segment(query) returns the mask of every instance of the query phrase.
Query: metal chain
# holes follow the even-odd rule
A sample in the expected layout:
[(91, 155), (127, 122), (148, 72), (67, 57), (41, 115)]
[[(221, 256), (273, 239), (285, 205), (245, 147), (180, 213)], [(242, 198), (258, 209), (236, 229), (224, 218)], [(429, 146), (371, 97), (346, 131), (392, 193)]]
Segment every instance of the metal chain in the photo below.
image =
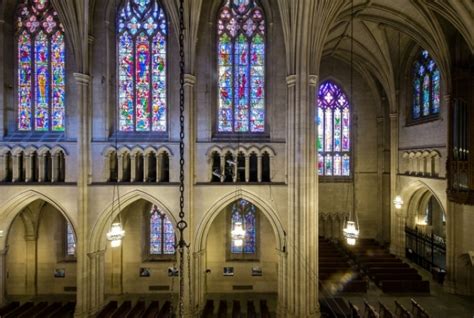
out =
[(184, 22), (184, 0), (180, 0), (179, 9), (179, 50), (180, 60), (179, 64), (180, 68), (180, 87), (179, 91), (180, 99), (179, 103), (180, 105), (180, 142), (179, 146), (180, 150), (180, 176), (179, 181), (180, 201), (179, 222), (176, 224), (179, 231), (179, 241), (178, 245), (179, 257), (179, 317), (184, 317), (184, 258), (184, 251), (187, 246), (184, 237), (184, 231), (188, 226), (185, 220), (184, 205), (184, 193), (185, 189), (184, 184), (184, 164), (185, 166), (184, 153), (185, 124), (184, 120), (185, 102), (184, 79), (185, 68), (184, 49), (184, 33), (185, 29)]

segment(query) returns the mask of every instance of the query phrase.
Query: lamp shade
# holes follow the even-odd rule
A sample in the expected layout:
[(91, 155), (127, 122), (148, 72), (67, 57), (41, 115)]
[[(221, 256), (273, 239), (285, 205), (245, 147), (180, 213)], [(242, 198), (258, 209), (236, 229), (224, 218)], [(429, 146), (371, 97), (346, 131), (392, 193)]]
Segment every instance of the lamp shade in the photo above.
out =
[(356, 226), (356, 223), (353, 221), (347, 221), (346, 227), (343, 230), (343, 234), (346, 239), (347, 243), (350, 245), (355, 245), (356, 243), (356, 241), (359, 236), (359, 231)]
[(110, 230), (106, 235), (107, 236), (107, 240), (111, 241), (111, 247), (119, 247), (121, 244), (121, 242), (125, 235), (125, 232), (122, 227), (121, 223), (113, 223)]
[(400, 195), (397, 195), (393, 201), (394, 205), (396, 209), (401, 209), (404, 203), (404, 202)]

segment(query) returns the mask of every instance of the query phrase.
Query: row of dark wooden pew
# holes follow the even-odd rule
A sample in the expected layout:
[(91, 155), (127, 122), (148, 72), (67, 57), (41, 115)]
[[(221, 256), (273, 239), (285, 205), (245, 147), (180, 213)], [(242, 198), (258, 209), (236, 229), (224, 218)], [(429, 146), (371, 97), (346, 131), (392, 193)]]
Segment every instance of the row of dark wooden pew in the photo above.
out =
[(429, 281), (424, 281), (415, 268), (412, 268), (406, 263), (380, 246), (374, 239), (363, 239), (358, 241), (356, 246), (347, 247), (347, 252), (351, 255), (354, 260), (384, 293), (411, 293), (415, 292), (426, 293), (430, 293), (430, 286)]
[(320, 289), (333, 293), (334, 291), (351, 292), (359, 292), (363, 293), (367, 292), (368, 286), (368, 282), (365, 276), (360, 274), (358, 270), (351, 265), (348, 257), (338, 250), (337, 246), (328, 240), (321, 238), (319, 240), (319, 283)]
[(119, 306), (117, 301), (110, 301), (99, 313), (96, 317), (99, 318), (166, 318), (170, 318), (172, 315), (172, 309), (171, 302), (166, 301), (160, 309), (159, 301), (152, 301), (147, 307), (145, 301), (138, 301), (133, 307), (131, 301), (126, 301), (122, 302)]
[(364, 301), (364, 313), (361, 312), (358, 307), (353, 304), (350, 301), (349, 304), (351, 311), (350, 317), (357, 318), (362, 318), (360, 317), (369, 318), (430, 318), (430, 315), (413, 299), (411, 299), (412, 309), (410, 313), (405, 307), (395, 300), (395, 311), (393, 312), (388, 309), (383, 303), (379, 302), (379, 307), (378, 311), (371, 305), (366, 301)]
[[(240, 302), (241, 301), (235, 300), (232, 303), (232, 307), (231, 312), (232, 318), (239, 318), (244, 316), (248, 318), (254, 318), (258, 317), (265, 318), (270, 318), (270, 312), (266, 300), (260, 300), (260, 311), (257, 315), (257, 311), (253, 301), (247, 301), (247, 308), (246, 315), (242, 310)], [(214, 300), (208, 300), (207, 301), (201, 316), (203, 318), (207, 318), (216, 317), (215, 313)], [(228, 308), (226, 300), (220, 300), (216, 313), (218, 318), (224, 318), (228, 317)]]
[(62, 318), (73, 317), (75, 308), (75, 302), (69, 302), (64, 304), (60, 302), (49, 303), (47, 302), (26, 302), (22, 304), (18, 302), (11, 302), (5, 306), (0, 309), (0, 317), (3, 318)]

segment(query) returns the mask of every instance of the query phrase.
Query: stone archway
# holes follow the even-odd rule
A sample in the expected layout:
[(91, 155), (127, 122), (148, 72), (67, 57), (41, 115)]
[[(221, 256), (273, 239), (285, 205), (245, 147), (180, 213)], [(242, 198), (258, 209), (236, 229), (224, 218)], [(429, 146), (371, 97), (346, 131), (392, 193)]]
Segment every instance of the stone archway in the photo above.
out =
[(106, 234), (110, 228), (112, 223), (119, 215), (122, 212), (136, 202), (142, 200), (157, 206), (160, 211), (168, 216), (172, 224), (176, 227), (176, 219), (169, 208), (154, 196), (146, 192), (139, 190), (134, 190), (120, 196), (120, 206), (115, 202), (111, 202), (100, 214), (91, 231), (89, 244), (87, 248), (88, 254), (88, 268), (89, 272), (88, 281), (90, 287), (89, 292), (89, 314), (93, 315), (102, 307), (105, 297), (105, 286), (104, 282), (105, 276), (105, 253), (107, 246)]
[(264, 200), (249, 191), (243, 190), (237, 190), (226, 195), (212, 204), (197, 227), (195, 234), (193, 256), (194, 254), (194, 270), (195, 276), (193, 281), (194, 299), (194, 304), (200, 308), (204, 305), (206, 290), (206, 274), (207, 264), (206, 251), (208, 235), (212, 225), (215, 220), (222, 211), (231, 204), (239, 199), (243, 199), (254, 205), (260, 211), (270, 224), (273, 230), (275, 236), (278, 255), (278, 303), (282, 305), (282, 300), (284, 296), (286, 282), (284, 279), (286, 271), (286, 233), (274, 208)]
[[(74, 232), (76, 233), (75, 228), (75, 222), (58, 200), (50, 196), (40, 192), (32, 190), (28, 190), (19, 194), (6, 203), (0, 210), (0, 228), (3, 232), (0, 238), (0, 306), (5, 302), (6, 288), (6, 277), (8, 242), (11, 235), (12, 227), (18, 216), (22, 215), (22, 219), (24, 226), (24, 239), (33, 244), (33, 247), (36, 251), (37, 241), (37, 232), (39, 228), (38, 222), (34, 223), (24, 212), (39, 201), (40, 211), (45, 204), (57, 212), (71, 225)], [(36, 293), (36, 279), (37, 272), (32, 276), (33, 281), (29, 282), (27, 290)], [(36, 272), (37, 253), (33, 253), (35, 255), (30, 255), (31, 253), (26, 253), (30, 256), (34, 256), (34, 259), (28, 261), (35, 263), (33, 269)], [(36, 217), (41, 218), (40, 213)]]

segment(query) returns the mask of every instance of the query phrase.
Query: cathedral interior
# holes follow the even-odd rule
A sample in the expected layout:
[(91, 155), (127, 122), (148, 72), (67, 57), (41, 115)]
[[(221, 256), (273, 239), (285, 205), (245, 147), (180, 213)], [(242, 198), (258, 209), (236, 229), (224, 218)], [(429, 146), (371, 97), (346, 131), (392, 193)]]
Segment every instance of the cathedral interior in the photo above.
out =
[(474, 79), (474, 2), (467, 0), (1, 0), (0, 9), (0, 317), (468, 317), (474, 317), (474, 159), (469, 152), (474, 149)]

